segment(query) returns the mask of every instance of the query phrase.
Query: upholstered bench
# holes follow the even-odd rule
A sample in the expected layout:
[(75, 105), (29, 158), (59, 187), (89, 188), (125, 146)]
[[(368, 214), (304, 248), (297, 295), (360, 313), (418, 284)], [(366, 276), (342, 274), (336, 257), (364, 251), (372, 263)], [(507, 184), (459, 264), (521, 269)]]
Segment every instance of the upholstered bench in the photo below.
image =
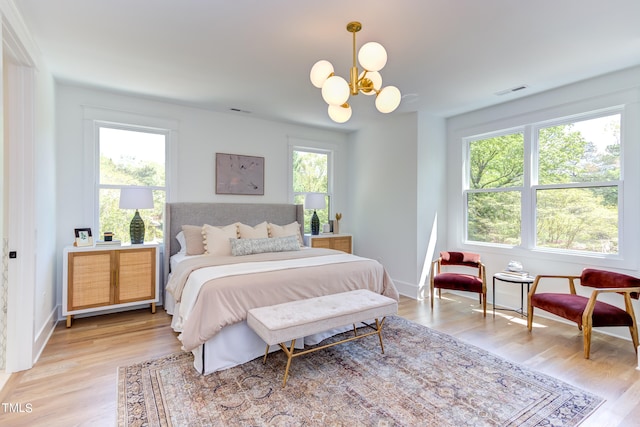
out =
[[(385, 316), (397, 313), (397, 300), (366, 290), (355, 290), (341, 293), (284, 303), (271, 306), (252, 309), (248, 312), (247, 323), (267, 344), (263, 364), (266, 361), (270, 346), (278, 344), (288, 357), (283, 380), (283, 387), (285, 387), (292, 358), (356, 339), (375, 334), (379, 337), (382, 353), (384, 353), (381, 331)], [(354, 336), (346, 339), (294, 353), (295, 339), (353, 324)], [(374, 330), (359, 334), (356, 327), (357, 323), (362, 323)], [(364, 323), (375, 318), (375, 325)], [(291, 341), (290, 349), (284, 344)]]

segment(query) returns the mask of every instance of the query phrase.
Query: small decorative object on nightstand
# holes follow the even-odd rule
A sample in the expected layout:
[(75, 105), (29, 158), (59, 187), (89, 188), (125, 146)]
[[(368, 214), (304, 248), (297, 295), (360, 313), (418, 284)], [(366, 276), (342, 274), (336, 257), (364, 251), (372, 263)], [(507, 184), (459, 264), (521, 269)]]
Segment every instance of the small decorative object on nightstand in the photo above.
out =
[(339, 234), (339, 221), (340, 221), (342, 217), (342, 213), (336, 213), (335, 216), (335, 220), (333, 229), (333, 233), (335, 234)]
[(307, 193), (305, 197), (305, 202), (304, 204), (306, 209), (314, 209), (313, 215), (311, 219), (311, 235), (318, 235), (320, 230), (320, 224), (319, 219), (316, 212), (317, 209), (325, 209), (326, 205), (325, 194), (321, 193)]
[(144, 244), (145, 227), (144, 222), (139, 214), (138, 209), (153, 209), (153, 199), (152, 190), (147, 187), (125, 187), (121, 189), (119, 205), (119, 209), (135, 209), (136, 211), (134, 216), (130, 224), (130, 232), (131, 244)]

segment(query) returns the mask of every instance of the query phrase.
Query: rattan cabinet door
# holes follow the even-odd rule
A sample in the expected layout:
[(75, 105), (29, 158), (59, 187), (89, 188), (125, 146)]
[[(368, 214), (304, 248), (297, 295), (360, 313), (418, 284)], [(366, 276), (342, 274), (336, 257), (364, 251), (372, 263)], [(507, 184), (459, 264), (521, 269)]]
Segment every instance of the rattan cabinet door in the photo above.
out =
[(332, 238), (332, 249), (340, 250), (344, 252), (351, 253), (352, 251), (352, 240), (351, 236), (339, 236), (341, 237), (336, 237)]
[(117, 271), (115, 287), (116, 291), (116, 303), (122, 303), (154, 299), (156, 279), (155, 275), (156, 269), (156, 248), (142, 248), (117, 251)]
[(112, 285), (112, 279), (114, 274), (113, 267), (113, 259), (114, 255), (113, 251), (93, 251), (91, 252), (73, 252), (68, 254), (68, 311), (111, 305), (109, 304), (113, 304), (114, 295)]

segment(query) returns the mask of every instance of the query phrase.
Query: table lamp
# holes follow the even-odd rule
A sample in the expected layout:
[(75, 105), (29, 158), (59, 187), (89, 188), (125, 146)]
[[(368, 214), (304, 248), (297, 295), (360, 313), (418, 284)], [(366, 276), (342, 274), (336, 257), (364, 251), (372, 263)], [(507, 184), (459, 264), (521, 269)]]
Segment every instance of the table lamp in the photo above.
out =
[(314, 211), (311, 220), (311, 235), (318, 235), (320, 227), (319, 219), (316, 212), (316, 209), (326, 209), (325, 193), (307, 193), (305, 197), (305, 202), (304, 204), (306, 209), (314, 209)]
[(137, 209), (151, 209), (154, 207), (153, 200), (153, 196), (151, 188), (145, 187), (135, 187), (123, 187), (120, 194), (119, 207), (121, 209), (134, 209), (136, 210), (133, 218), (130, 224), (130, 234), (131, 244), (144, 244), (145, 227), (144, 223)]

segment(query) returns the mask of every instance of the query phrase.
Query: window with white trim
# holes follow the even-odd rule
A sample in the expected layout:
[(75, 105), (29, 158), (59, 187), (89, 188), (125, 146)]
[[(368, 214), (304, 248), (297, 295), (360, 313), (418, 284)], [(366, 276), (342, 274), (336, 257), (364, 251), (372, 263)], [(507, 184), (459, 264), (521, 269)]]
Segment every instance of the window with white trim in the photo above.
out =
[[(320, 224), (324, 224), (328, 223), (331, 210), (331, 202), (332, 194), (331, 183), (332, 163), (333, 151), (324, 149), (313, 148), (297, 146), (291, 146), (292, 175), (292, 190), (293, 198), (292, 202), (296, 204), (304, 204), (305, 196), (308, 193), (320, 193), (325, 194), (326, 204), (326, 208), (321, 210), (316, 211), (320, 220)], [(310, 234), (310, 222), (313, 211), (306, 209), (304, 210), (305, 220), (305, 232)]]
[(619, 237), (622, 233), (620, 217), (623, 185), (621, 126), (623, 122), (621, 109), (611, 110), (541, 123), (535, 123), (501, 132), (466, 138), (466, 183), (464, 193), (466, 213), (466, 240), (470, 242), (572, 252), (576, 253), (619, 254)]
[(148, 187), (153, 191), (154, 209), (144, 209), (139, 212), (145, 223), (145, 242), (161, 242), (163, 238), (163, 214), (167, 191), (166, 174), (166, 158), (169, 130), (95, 121), (96, 128), (98, 173), (96, 189), (98, 213), (98, 239), (102, 238), (105, 231), (114, 232), (114, 238), (126, 243), (130, 241), (129, 226), (135, 211), (119, 209), (119, 199), (121, 187), (129, 186)]

